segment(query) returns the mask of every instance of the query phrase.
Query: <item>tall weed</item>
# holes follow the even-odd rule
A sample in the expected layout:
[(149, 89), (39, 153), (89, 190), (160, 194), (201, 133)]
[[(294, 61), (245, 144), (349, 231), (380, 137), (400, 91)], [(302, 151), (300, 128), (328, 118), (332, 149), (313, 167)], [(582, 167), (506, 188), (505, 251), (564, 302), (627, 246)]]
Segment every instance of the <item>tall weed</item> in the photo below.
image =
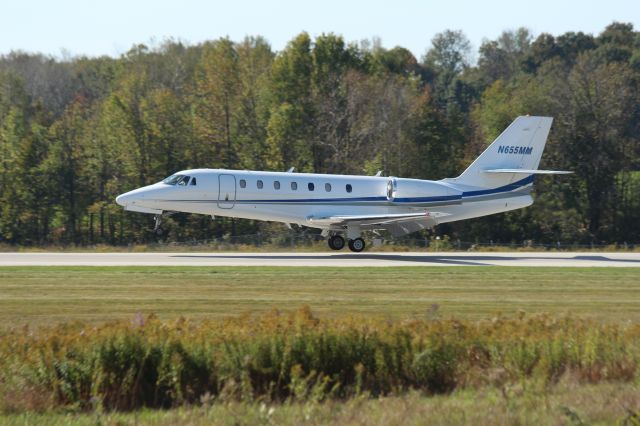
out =
[(328, 398), (346, 398), (358, 395), (385, 395), (414, 389), (428, 394), (446, 393), (459, 388), (487, 385), (502, 386), (506, 383), (534, 379), (544, 383), (553, 383), (568, 374), (583, 382), (621, 381), (628, 382), (637, 378), (640, 355), (640, 327), (636, 325), (606, 325), (585, 319), (542, 315), (512, 318), (497, 317), (490, 321), (422, 320), (392, 321), (370, 317), (316, 318), (307, 307), (291, 313), (272, 312), (262, 316), (245, 316), (213, 321), (195, 322), (184, 319), (164, 323), (153, 316), (95, 326), (73, 324), (34, 330), (26, 328), (0, 332), (0, 410), (8, 411), (71, 407), (82, 409), (132, 410), (141, 407), (169, 407), (208, 400), (321, 401)]

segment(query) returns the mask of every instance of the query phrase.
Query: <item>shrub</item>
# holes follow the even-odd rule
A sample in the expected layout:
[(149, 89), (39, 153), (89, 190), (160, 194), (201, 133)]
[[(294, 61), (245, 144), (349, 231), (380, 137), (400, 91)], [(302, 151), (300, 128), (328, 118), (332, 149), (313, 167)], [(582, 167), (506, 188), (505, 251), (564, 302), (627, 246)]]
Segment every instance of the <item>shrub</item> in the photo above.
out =
[(5, 411), (63, 406), (90, 409), (98, 405), (106, 409), (130, 410), (140, 407), (166, 407), (196, 403), (204, 398), (251, 400), (258, 398), (273, 401), (337, 398), (345, 398), (360, 394), (377, 395), (402, 392), (413, 389), (430, 394), (449, 392), (457, 388), (537, 378), (550, 383), (568, 373), (584, 382), (634, 381), (640, 356), (640, 327), (632, 325), (608, 325), (577, 318), (540, 316), (495, 319), (490, 321), (424, 320), (396, 321), (363, 317), (318, 319), (306, 308), (286, 314), (275, 311), (262, 316), (245, 316), (214, 321), (194, 322), (183, 319), (172, 322), (163, 322), (152, 316), (130, 322), (117, 322), (96, 326), (73, 324), (35, 330), (24, 329), (3, 331), (0, 336), (0, 408)]

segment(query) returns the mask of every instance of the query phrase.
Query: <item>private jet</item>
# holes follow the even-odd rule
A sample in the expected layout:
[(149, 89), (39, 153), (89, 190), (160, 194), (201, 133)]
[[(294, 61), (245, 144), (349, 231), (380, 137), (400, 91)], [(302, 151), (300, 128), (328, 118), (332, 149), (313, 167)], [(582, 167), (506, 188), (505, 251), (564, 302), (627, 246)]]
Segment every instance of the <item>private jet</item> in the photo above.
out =
[(527, 207), (534, 203), (531, 193), (535, 175), (572, 173), (564, 171), (539, 170), (538, 166), (553, 121), (552, 117), (520, 116), (513, 121), (460, 176), (436, 181), (391, 177), (342, 175), (295, 173), (293, 167), (286, 172), (274, 172), (216, 169), (196, 169), (180, 171), (158, 183), (136, 189), (118, 196), (115, 201), (128, 211), (152, 214), (156, 217), (155, 232), (161, 232), (161, 220), (163, 215), (180, 212), (279, 222), (320, 229), (332, 250), (341, 250), (347, 245), (352, 252), (361, 252), (366, 247), (362, 234), (366, 231), (388, 231), (395, 237), (433, 227), (438, 224), (479, 217)]

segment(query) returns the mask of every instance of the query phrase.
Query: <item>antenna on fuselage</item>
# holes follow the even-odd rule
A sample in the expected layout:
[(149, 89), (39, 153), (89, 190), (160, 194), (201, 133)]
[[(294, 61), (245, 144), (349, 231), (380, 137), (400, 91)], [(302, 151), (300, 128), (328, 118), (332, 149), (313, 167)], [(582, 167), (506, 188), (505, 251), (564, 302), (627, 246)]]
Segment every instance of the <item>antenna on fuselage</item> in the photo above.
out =
[(381, 170), (379, 170), (375, 175), (375, 177), (379, 177), (381, 176), (383, 171)]
[(289, 173), (293, 173), (295, 171), (295, 167), (291, 167), (285, 172)]

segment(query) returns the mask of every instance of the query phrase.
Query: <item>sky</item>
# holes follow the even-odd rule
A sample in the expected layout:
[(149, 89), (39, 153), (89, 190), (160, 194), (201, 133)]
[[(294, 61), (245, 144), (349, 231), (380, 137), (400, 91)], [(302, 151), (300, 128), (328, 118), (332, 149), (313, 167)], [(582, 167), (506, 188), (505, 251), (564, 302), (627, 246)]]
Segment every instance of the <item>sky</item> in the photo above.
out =
[(227, 36), (236, 42), (248, 35), (263, 35), (276, 51), (283, 49), (290, 40), (304, 30), (313, 36), (331, 32), (342, 35), (348, 42), (379, 37), (384, 47), (402, 46), (411, 50), (418, 59), (426, 52), (434, 35), (447, 29), (463, 30), (476, 51), (483, 39), (496, 39), (502, 31), (525, 26), (536, 36), (544, 32), (558, 35), (571, 30), (597, 34), (613, 21), (630, 22), (640, 31), (640, 0), (537, 0), (533, 1), (463, 0), (318, 0), (314, 1), (290, 0), (251, 1), (247, 0), (175, 0), (3, 0), (0, 9), (0, 55), (15, 50), (43, 53), (60, 57), (67, 55), (120, 56), (135, 44), (157, 45), (169, 37), (190, 44)]

